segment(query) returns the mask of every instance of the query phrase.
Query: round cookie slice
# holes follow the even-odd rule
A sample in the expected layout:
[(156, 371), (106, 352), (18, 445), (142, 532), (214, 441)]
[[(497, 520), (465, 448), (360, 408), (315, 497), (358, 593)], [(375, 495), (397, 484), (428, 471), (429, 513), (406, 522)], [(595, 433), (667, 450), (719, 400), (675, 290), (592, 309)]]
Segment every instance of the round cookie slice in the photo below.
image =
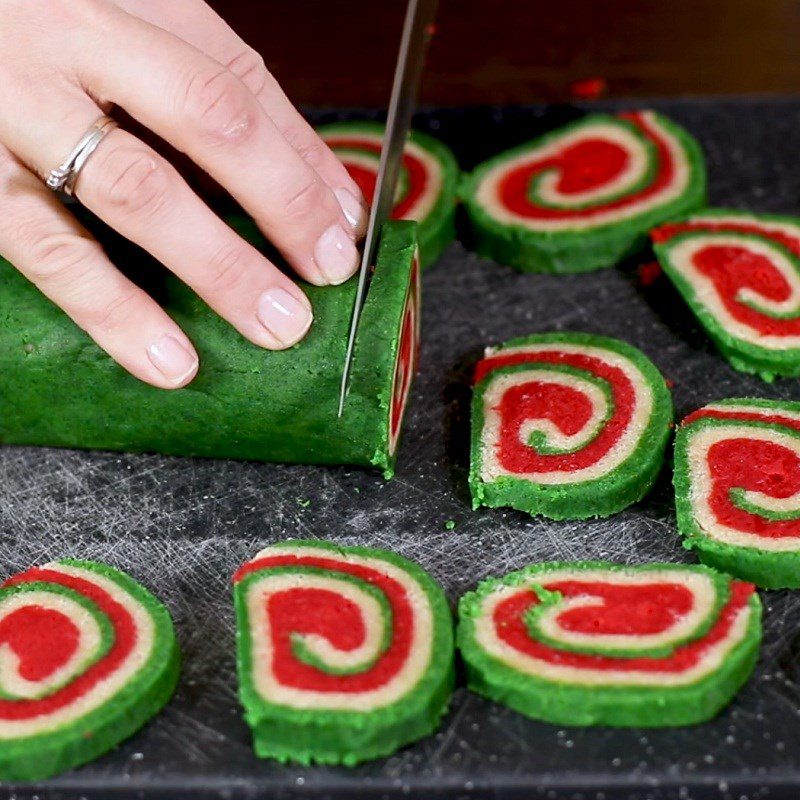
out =
[(656, 727), (694, 724), (712, 718), (729, 702), (750, 675), (756, 662), (761, 635), (761, 605), (753, 586), (697, 565), (657, 564), (629, 567), (604, 562), (538, 563), (499, 579), (486, 580), (459, 601), (458, 646), (466, 664), (469, 688), (531, 717), (562, 725), (600, 725)]
[(605, 337), (578, 333), (549, 333), (520, 338), (486, 351), (486, 357), (477, 364), (473, 397), (470, 485), (474, 506), (509, 507), (555, 519), (577, 519), (612, 515), (642, 498), (652, 486), (662, 465), (673, 417), (672, 399), (663, 377), (645, 355), (627, 343)]
[[(417, 131), (412, 131), (406, 144), (396, 192), (395, 202), (391, 218), (418, 221), (418, 240), (422, 264), (426, 266), (437, 260), (443, 250), (455, 237), (454, 222), (460, 173), (456, 160), (449, 148), (435, 138)], [(383, 124), (369, 121), (355, 121), (329, 124), (318, 128), (317, 132), (340, 159), (358, 185), (368, 203), (372, 203), (378, 171), (381, 149), (385, 128)]]
[(390, 552), (352, 547), (338, 547), (322, 542), (290, 541), (265, 548), (234, 575), (240, 698), (253, 735), (255, 755), (286, 761), (351, 765), (390, 754), (400, 747), (434, 731), (449, 701), (454, 679), (452, 623), (445, 596), (437, 584), (420, 567)]
[(694, 550), (703, 562), (766, 588), (800, 588), (800, 403), (743, 398), (725, 400), (708, 405), (688, 416), (681, 424), (676, 437), (674, 483), (679, 527), (686, 547)]
[(463, 181), (461, 193), (475, 230), (478, 252), (523, 271), (565, 273), (587, 271), (611, 266), (644, 246), (650, 227), (700, 207), (706, 202), (706, 177), (702, 152), (696, 141), (675, 123), (650, 110), (615, 115), (591, 114), (565, 127), (503, 153), (482, 164)]
[(717, 209), (695, 215), (682, 222), (664, 225), (652, 232), (656, 255), (666, 272), (720, 351), (736, 370), (757, 374), (769, 382), (777, 375), (800, 377), (800, 219), (770, 215), (760, 215)]
[(63, 560), (27, 570), (0, 586), (0, 779), (8, 781), (38, 781), (75, 767), (108, 751), (135, 732), (170, 699), (179, 675), (179, 653), (170, 616), (165, 607), (130, 577), (105, 565), (83, 561)]

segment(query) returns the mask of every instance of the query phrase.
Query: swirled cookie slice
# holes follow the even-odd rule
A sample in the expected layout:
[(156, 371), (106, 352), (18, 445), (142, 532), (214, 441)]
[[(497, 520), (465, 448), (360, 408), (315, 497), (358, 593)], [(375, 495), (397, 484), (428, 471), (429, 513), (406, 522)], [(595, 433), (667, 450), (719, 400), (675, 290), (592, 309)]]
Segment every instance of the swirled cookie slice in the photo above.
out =
[(477, 365), (473, 398), (470, 484), (474, 506), (507, 506), (556, 519), (608, 516), (641, 499), (651, 487), (661, 467), (672, 421), (672, 401), (664, 379), (652, 363), (637, 349), (619, 340), (581, 333), (551, 333), (520, 338), (488, 350), (484, 359)]
[[(412, 220), (418, 223), (418, 240), (422, 264), (426, 266), (436, 260), (444, 249), (455, 237), (454, 221), (460, 172), (455, 158), (449, 148), (437, 139), (418, 131), (411, 131), (404, 150), (391, 217), (400, 220)], [(385, 127), (382, 123), (363, 120), (333, 123), (319, 127), (317, 132), (339, 158), (358, 185), (367, 201), (371, 202), (374, 194)]]
[(652, 233), (658, 260), (722, 354), (738, 370), (757, 374), (769, 382), (776, 376), (800, 377), (800, 219), (712, 209), (690, 217), (685, 221), (660, 227)]
[(450, 613), (442, 590), (420, 567), (390, 552), (362, 548), (338, 547), (322, 542), (291, 541), (265, 548), (234, 576), (240, 696), (253, 736), (257, 756), (309, 763), (352, 764), (390, 754), (399, 747), (433, 732), (446, 708), (453, 686), (453, 643)]
[(104, 753), (136, 731), (166, 703), (175, 688), (179, 671), (179, 652), (168, 610), (132, 578), (117, 570), (93, 562), (62, 560), (28, 570), (9, 579), (0, 589), (0, 780), (32, 781), (43, 779), (84, 763)]
[(458, 646), (466, 663), (469, 688), (531, 717), (563, 725), (601, 725), (654, 727), (692, 724), (708, 720), (726, 706), (753, 671), (761, 636), (761, 605), (752, 585), (731, 579), (703, 566), (652, 564), (637, 567), (598, 562), (534, 564), (518, 572), (483, 582), (459, 601)]
[(581, 272), (613, 265), (645, 244), (647, 233), (654, 226), (704, 205), (706, 192), (706, 175), (701, 148), (689, 134), (667, 118), (650, 110), (614, 115), (592, 114), (545, 136), (505, 152), (480, 165), (462, 184), (462, 195), (474, 227), (478, 252), (524, 271), (549, 272)]
[(694, 550), (703, 562), (767, 588), (800, 588), (800, 403), (743, 398), (725, 400), (710, 404), (689, 415), (680, 426), (676, 437), (674, 482), (679, 526), (686, 547)]

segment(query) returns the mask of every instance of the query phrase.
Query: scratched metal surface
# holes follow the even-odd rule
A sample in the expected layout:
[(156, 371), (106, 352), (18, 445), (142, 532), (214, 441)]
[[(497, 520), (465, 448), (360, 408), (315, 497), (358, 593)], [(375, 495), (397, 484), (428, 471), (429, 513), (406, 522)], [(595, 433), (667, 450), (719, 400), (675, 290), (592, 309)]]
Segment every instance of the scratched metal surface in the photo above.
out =
[[(458, 689), (440, 733), (389, 758), (351, 770), (284, 766), (254, 758), (235, 695), (233, 620), (229, 584), (231, 571), (264, 544), (288, 537), (315, 537), (390, 548), (422, 563), (444, 586), (452, 602), (479, 580), (542, 559), (606, 558), (630, 563), (691, 558), (679, 545), (667, 475), (643, 503), (609, 520), (555, 523), (501, 511), (470, 512), (465, 484), (467, 374), (483, 345), (537, 330), (585, 330), (622, 337), (646, 351), (672, 382), (679, 415), (715, 398), (745, 394), (800, 399), (797, 380), (768, 384), (733, 372), (714, 351), (664, 279), (646, 289), (637, 284), (636, 268), (648, 255), (619, 269), (576, 277), (523, 276), (475, 256), (456, 243), (425, 276), (424, 345), (397, 476), (390, 484), (361, 471), (0, 447), (0, 569), (3, 575), (61, 555), (97, 559), (129, 571), (163, 598), (174, 615), (186, 663), (175, 699), (151, 724), (108, 756), (40, 787), (6, 787), (6, 796), (62, 798), (341, 798), (550, 798), (582, 800), (690, 798), (797, 798), (800, 794), (800, 670), (798, 640), (800, 593), (767, 593), (764, 653), (755, 676), (730, 708), (711, 724), (670, 731), (561, 729), (533, 721)], [(714, 203), (789, 213), (800, 210), (800, 100), (656, 103), (700, 137), (708, 156)], [(572, 110), (479, 110), (422, 114), (420, 124), (453, 144), (465, 165), (578, 113)], [(443, 526), (451, 518), (458, 524), (452, 532)]]

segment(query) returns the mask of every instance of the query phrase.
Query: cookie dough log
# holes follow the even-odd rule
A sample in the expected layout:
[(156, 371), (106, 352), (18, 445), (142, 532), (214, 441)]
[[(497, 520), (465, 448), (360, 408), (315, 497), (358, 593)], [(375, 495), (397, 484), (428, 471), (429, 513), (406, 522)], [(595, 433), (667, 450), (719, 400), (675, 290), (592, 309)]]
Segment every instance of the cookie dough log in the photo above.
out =
[[(418, 224), (418, 236), (422, 265), (426, 266), (437, 260), (443, 250), (455, 237), (455, 217), (460, 170), (452, 152), (439, 140), (418, 131), (412, 131), (406, 144), (399, 177), (392, 217), (396, 219), (415, 220)], [(371, 202), (375, 189), (382, 143), (385, 130), (384, 124), (368, 121), (330, 123), (317, 129), (318, 133), (342, 161), (361, 189), (366, 199)]]
[(480, 165), (463, 182), (461, 193), (475, 231), (477, 252), (523, 271), (557, 273), (583, 272), (611, 266), (644, 246), (651, 227), (703, 206), (706, 198), (706, 174), (701, 148), (689, 134), (667, 118), (650, 110), (615, 115), (592, 114), (563, 128), (501, 154)]
[(450, 612), (442, 589), (417, 565), (389, 552), (313, 541), (289, 541), (265, 548), (234, 575), (240, 697), (252, 734), (257, 756), (304, 763), (352, 764), (392, 754), (398, 748), (435, 731), (448, 704), (454, 681), (454, 645)]
[(687, 548), (694, 550), (702, 562), (767, 588), (800, 588), (800, 403), (743, 398), (725, 400), (710, 404), (689, 415), (680, 426), (676, 437), (674, 482), (679, 528)]
[(652, 232), (656, 255), (666, 274), (675, 285), (719, 350), (735, 369), (757, 375), (770, 382), (777, 376), (800, 377), (800, 219), (774, 215), (760, 215), (714, 208), (692, 216), (681, 222), (662, 226)]
[(752, 584), (735, 581), (706, 567), (671, 564), (624, 566), (603, 562), (538, 563), (498, 579), (486, 580), (460, 600), (457, 643), (466, 665), (469, 688), (526, 715), (560, 725), (598, 725), (655, 727), (688, 725), (711, 719), (730, 701), (751, 674), (757, 658), (761, 636), (761, 604)]
[(103, 754), (136, 731), (168, 702), (179, 675), (179, 653), (170, 616), (165, 607), (129, 576), (101, 564), (64, 559), (28, 570), (9, 579), (0, 589), (0, 781), (38, 781), (85, 763)]
[(579, 333), (549, 333), (514, 339), (497, 348), (489, 348), (476, 368), (472, 407), (472, 428), (470, 485), (474, 506), (509, 507), (555, 519), (577, 519), (608, 516), (641, 499), (651, 488), (661, 468), (672, 422), (673, 410), (670, 393), (661, 374), (643, 353), (625, 342), (601, 336)]
[[(356, 285), (355, 278), (340, 287), (304, 287), (314, 307), (315, 321), (305, 340), (285, 352), (267, 351), (248, 342), (171, 275), (165, 278), (166, 309), (193, 340), (201, 359), (200, 373), (188, 387), (174, 391), (159, 390), (137, 381), (109, 358), (59, 310), (4, 261), (0, 264), (0, 441), (5, 444), (42, 445), (287, 462), (375, 466), (391, 476), (404, 412), (417, 360), (420, 286), (414, 222), (391, 222), (385, 228), (357, 339), (349, 393), (342, 418), (337, 418), (338, 394)], [(253, 224), (241, 219), (234, 225), (256, 243), (262, 242)]]

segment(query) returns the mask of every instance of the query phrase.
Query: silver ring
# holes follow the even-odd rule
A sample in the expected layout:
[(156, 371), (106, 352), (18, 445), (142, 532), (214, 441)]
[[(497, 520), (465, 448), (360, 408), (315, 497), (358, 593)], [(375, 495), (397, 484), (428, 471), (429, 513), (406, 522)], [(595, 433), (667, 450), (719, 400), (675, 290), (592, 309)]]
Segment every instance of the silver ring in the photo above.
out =
[(75, 182), (82, 168), (100, 143), (110, 131), (117, 127), (117, 123), (111, 118), (107, 116), (102, 116), (87, 130), (65, 160), (56, 168), (51, 171), (46, 179), (46, 185), (54, 191), (64, 191), (69, 197), (73, 195)]

